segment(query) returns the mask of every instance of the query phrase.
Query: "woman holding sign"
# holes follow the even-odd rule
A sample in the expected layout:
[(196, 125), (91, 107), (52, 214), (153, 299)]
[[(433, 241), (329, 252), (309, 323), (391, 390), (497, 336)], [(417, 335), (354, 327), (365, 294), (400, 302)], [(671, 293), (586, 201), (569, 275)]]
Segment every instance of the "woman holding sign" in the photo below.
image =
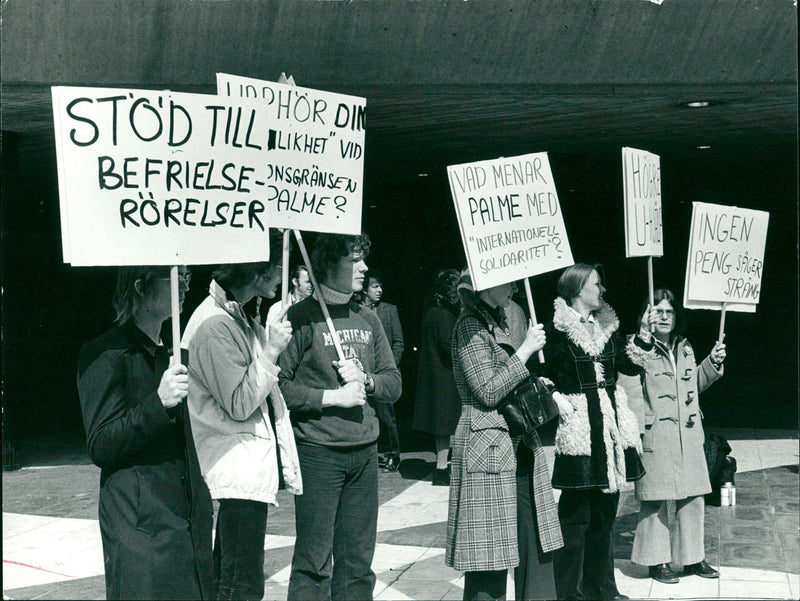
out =
[(546, 462), (537, 436), (511, 441), (506, 420), (496, 409), (515, 387), (531, 376), (525, 362), (544, 346), (545, 338), (542, 326), (529, 326), (516, 352), (512, 347), (503, 311), (517, 287), (512, 282), (474, 293), (469, 272), (465, 270), (457, 286), (463, 309), (456, 323), (451, 349), (455, 382), (462, 404), (462, 411), (453, 439), (452, 467), (445, 564), (465, 572), (464, 599), (505, 599), (507, 570), (515, 566), (515, 586), (517, 599), (552, 599), (555, 593), (551, 555), (562, 543)]
[[(656, 357), (648, 362), (641, 378), (629, 381), (631, 404), (637, 414), (642, 430), (645, 476), (636, 483), (636, 496), (641, 505), (631, 558), (635, 563), (648, 566), (651, 578), (666, 583), (676, 583), (680, 580), (670, 567), (670, 561), (683, 566), (685, 573), (716, 579), (720, 574), (705, 561), (704, 542), (704, 495), (711, 492), (711, 488), (704, 451), (704, 435), (699, 404), (699, 393), (721, 377), (726, 352), (724, 343), (717, 342), (708, 357), (698, 364), (692, 346), (682, 335), (684, 323), (683, 314), (672, 291), (661, 288), (653, 293), (657, 318), (654, 331)], [(676, 515), (670, 526), (667, 511), (667, 500), (676, 501)]]
[(636, 418), (627, 405), (625, 391), (616, 384), (617, 372), (638, 376), (649, 357), (654, 356), (648, 324), (653, 312), (648, 312), (640, 323), (640, 331), (628, 344), (618, 332), (619, 321), (614, 311), (603, 299), (604, 289), (599, 265), (575, 264), (564, 271), (558, 281), (554, 317), (545, 329), (547, 337), (544, 370), (557, 389), (553, 396), (559, 407), (559, 423), (555, 441), (556, 453), (553, 475), (553, 487), (562, 490), (557, 509), (566, 545), (556, 553), (554, 564), (557, 595), (559, 599), (604, 599), (623, 598), (617, 590), (613, 574), (612, 533), (621, 488), (625, 482), (641, 478), (644, 472), (639, 454), (641, 446)]
[[(119, 324), (81, 349), (78, 367), (78, 388), (91, 460), (101, 468), (98, 512), (104, 555), (107, 599), (208, 599), (214, 596), (211, 543), (212, 507), (210, 495), (201, 475), (184, 400), (188, 390), (187, 367), (174, 363), (160, 339), (161, 326), (171, 315), (169, 267), (121, 267), (113, 300)], [(190, 274), (183, 269), (180, 278), (180, 302), (188, 287)]]

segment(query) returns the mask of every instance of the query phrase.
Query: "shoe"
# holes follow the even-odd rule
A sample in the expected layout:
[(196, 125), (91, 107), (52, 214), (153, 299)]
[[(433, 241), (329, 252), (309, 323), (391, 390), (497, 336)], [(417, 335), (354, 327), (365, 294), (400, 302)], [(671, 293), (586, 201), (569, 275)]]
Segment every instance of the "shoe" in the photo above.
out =
[(389, 472), (394, 472), (398, 470), (400, 463), (400, 456), (396, 454), (387, 454), (384, 464), (381, 466), (384, 471)]
[(378, 458), (378, 467), (382, 469), (385, 465), (387, 460), (388, 455), (380, 455)]
[(719, 572), (707, 563), (705, 559), (700, 562), (684, 566), (684, 571), (686, 574), (695, 575), (705, 578), (711, 579), (715, 579), (719, 577)]
[(446, 469), (435, 469), (432, 476), (432, 486), (450, 486), (450, 472)]
[(679, 582), (679, 577), (674, 573), (669, 564), (664, 563), (659, 565), (649, 566), (649, 576), (653, 579), (666, 584), (674, 584)]

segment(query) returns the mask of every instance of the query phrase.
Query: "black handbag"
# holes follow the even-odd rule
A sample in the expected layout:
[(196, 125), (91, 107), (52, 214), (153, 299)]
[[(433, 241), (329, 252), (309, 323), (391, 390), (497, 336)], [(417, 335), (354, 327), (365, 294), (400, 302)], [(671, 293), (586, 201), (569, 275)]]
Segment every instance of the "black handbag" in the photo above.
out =
[(514, 389), (501, 403), (498, 410), (505, 419), (511, 436), (517, 436), (526, 434), (555, 418), (559, 415), (558, 407), (552, 395), (553, 391), (553, 386), (536, 377), (530, 377)]

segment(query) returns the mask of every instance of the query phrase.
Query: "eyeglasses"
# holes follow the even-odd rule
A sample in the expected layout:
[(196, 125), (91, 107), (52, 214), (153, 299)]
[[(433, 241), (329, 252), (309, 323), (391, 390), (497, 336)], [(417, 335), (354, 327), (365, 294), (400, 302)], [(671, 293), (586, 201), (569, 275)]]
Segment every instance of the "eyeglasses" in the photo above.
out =
[(665, 317), (670, 319), (674, 319), (675, 317), (675, 311), (672, 309), (656, 309), (656, 314), (660, 317)]

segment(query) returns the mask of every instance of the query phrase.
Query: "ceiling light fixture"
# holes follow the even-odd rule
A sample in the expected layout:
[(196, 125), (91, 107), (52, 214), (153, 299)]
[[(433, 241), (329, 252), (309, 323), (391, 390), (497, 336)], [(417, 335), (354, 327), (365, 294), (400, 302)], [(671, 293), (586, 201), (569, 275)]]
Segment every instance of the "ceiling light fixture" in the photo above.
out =
[(685, 106), (691, 108), (702, 108), (707, 107), (711, 105), (711, 101), (691, 101), (693, 102), (689, 102), (685, 103)]
[(696, 146), (696, 149), (702, 150), (706, 150), (711, 148), (711, 146), (709, 145), (698, 145), (700, 146)]
[(428, 177), (429, 174), (427, 173), (418, 173), (418, 177)]

